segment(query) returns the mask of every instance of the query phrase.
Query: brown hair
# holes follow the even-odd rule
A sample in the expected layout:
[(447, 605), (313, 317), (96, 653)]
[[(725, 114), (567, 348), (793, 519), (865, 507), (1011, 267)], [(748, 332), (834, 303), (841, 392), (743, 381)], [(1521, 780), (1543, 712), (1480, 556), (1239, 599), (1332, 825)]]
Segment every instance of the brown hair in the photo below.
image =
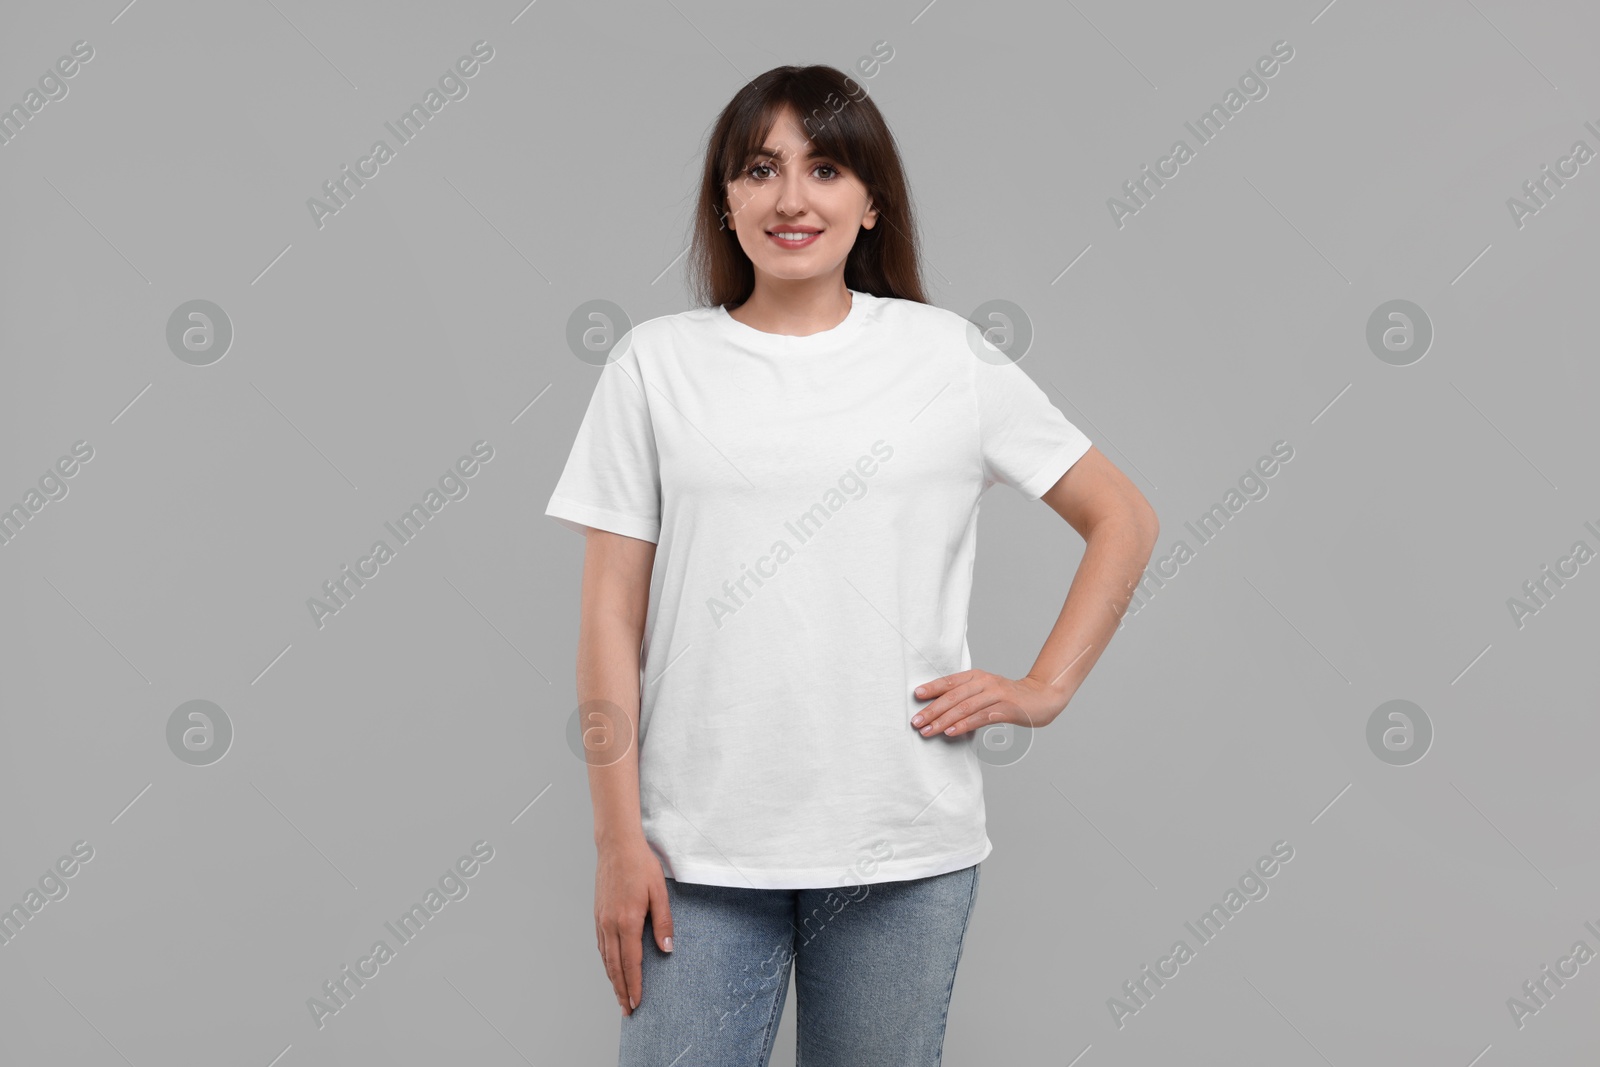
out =
[(864, 183), (879, 217), (873, 229), (861, 229), (845, 263), (844, 283), (856, 291), (926, 303), (920, 274), (918, 246), (909, 190), (897, 146), (880, 112), (861, 85), (833, 67), (816, 65), (775, 67), (748, 82), (723, 109), (710, 136), (703, 167), (689, 262), (690, 283), (695, 299), (703, 305), (739, 305), (754, 292), (754, 267), (725, 221), (727, 186), (741, 176), (751, 157), (757, 153), (785, 105), (793, 108), (819, 154), (827, 155), (849, 169)]

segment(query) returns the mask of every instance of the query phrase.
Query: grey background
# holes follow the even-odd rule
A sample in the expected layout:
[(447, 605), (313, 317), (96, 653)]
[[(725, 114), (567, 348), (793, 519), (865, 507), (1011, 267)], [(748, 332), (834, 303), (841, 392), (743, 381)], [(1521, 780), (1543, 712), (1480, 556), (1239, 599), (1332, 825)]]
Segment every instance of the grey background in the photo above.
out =
[[(990, 856), (950, 1010), (946, 1064), (1575, 1064), (1596, 1058), (1600, 963), (1590, 963), (1520, 1029), (1505, 1003), (1600, 921), (1594, 838), (1598, 565), (1588, 565), (1520, 629), (1506, 602), (1600, 521), (1593, 451), (1595, 162), (1519, 230), (1505, 203), (1600, 121), (1596, 11), (1579, 3), (1077, 4), (575, 4), (111, 3), (13, 6), (0, 39), (0, 102), (13, 103), (78, 39), (96, 54), (0, 155), (4, 211), (1, 501), (9, 508), (80, 438), (95, 455), (0, 554), (4, 820), (0, 897), (9, 906), (80, 839), (95, 855), (0, 954), (0, 1060), (18, 1064), (614, 1063), (619, 1015), (593, 946), (590, 814), (583, 764), (568, 751), (582, 540), (541, 514), (597, 376), (563, 341), (572, 309), (605, 297), (638, 321), (687, 308), (682, 261), (704, 138), (717, 111), (746, 79), (783, 62), (852, 65), (884, 40), (895, 54), (865, 85), (893, 125), (913, 183), (935, 302), (962, 312), (998, 297), (1026, 308), (1037, 337), (1023, 365), (1158, 508), (1161, 555), (1279, 439), (1296, 455), (1124, 628), (1071, 705), (1015, 766), (986, 768)], [(1082, 544), (1052, 512), (1001, 487), (986, 496), (970, 634), (976, 666), (1025, 673), (1058, 611)], [(469, 888), (319, 1031), (305, 1003), (479, 839), (496, 850)], [(480, 38), (496, 50), (469, 87), (320, 231), (304, 205)], [(319, 630), (305, 605), (479, 439), (495, 453), (428, 529)], [(1164, 190), (1119, 230), (1105, 205), (1280, 39), (1296, 54)], [(1279, 839), (1295, 858), (1121, 1030), (1106, 1005)], [(1393, 298), (1425, 308), (1436, 338), (1420, 363), (1390, 367), (1365, 345), (1367, 316)], [(1424, 708), (1436, 733), (1426, 759), (1391, 767), (1366, 747), (1368, 716), (1396, 697)], [(206, 368), (179, 361), (164, 338), (174, 308), (214, 300), (232, 319), (232, 349)], [(172, 710), (195, 698), (223, 707), (235, 732), (225, 759), (193, 767), (166, 746)], [(773, 1062), (793, 1063), (793, 990)]]

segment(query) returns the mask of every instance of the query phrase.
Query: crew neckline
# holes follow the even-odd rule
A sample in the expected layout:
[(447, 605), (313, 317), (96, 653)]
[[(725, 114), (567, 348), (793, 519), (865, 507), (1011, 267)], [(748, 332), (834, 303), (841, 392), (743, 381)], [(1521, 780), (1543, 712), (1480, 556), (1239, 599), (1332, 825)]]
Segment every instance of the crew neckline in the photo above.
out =
[(865, 315), (867, 304), (876, 298), (862, 291), (847, 289), (852, 294), (851, 307), (845, 318), (833, 327), (807, 335), (791, 335), (774, 333), (761, 330), (735, 319), (724, 305), (718, 304), (715, 308), (717, 319), (725, 332), (746, 342), (798, 350), (807, 350), (831, 346), (854, 335), (858, 330)]

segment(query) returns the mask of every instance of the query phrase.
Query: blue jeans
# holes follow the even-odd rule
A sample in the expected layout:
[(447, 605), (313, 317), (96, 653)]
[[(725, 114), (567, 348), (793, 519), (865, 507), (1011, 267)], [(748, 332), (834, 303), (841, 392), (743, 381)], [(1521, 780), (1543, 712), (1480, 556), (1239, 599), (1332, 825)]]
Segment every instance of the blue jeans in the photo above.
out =
[(978, 864), (949, 873), (917, 879), (818, 889), (752, 889), (695, 884), (666, 879), (674, 933), (674, 952), (665, 954), (657, 946), (649, 917), (643, 930), (642, 999), (632, 1015), (622, 1018), (619, 1067), (767, 1067), (786, 997), (792, 960), (797, 992), (797, 1067), (939, 1067), (949, 1001), (979, 878)]

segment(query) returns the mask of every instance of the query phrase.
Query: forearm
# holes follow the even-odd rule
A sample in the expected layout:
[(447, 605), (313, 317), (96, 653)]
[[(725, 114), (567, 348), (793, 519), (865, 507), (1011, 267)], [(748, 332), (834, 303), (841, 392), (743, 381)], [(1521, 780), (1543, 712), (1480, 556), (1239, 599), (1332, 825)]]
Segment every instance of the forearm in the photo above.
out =
[(597, 846), (642, 839), (639, 774), (640, 648), (643, 622), (607, 614), (586, 612), (579, 634), (577, 689), (594, 820), (594, 838)]
[(1028, 677), (1043, 684), (1055, 695), (1056, 712), (1065, 708), (1115, 633), (1153, 551), (1158, 530), (1154, 514), (1147, 509), (1131, 507), (1100, 520), (1086, 535), (1086, 548), (1059, 615)]

